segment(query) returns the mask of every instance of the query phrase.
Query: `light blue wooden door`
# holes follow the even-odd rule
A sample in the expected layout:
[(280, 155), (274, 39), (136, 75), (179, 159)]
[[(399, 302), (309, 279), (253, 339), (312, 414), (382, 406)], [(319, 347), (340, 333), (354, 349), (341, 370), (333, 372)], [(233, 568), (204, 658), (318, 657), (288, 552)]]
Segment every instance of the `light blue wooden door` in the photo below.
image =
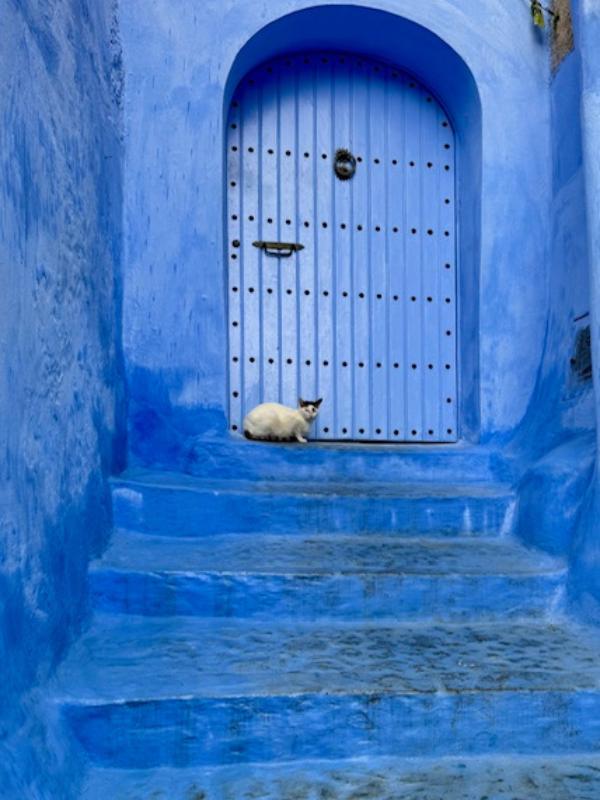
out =
[[(230, 428), (239, 431), (246, 412), (260, 402), (273, 401), (295, 406), (299, 397), (324, 400), (313, 439), (433, 442), (457, 441), (457, 340), (454, 135), (445, 112), (428, 90), (410, 76), (390, 66), (351, 54), (313, 52), (276, 59), (247, 75), (234, 94), (227, 125), (229, 358)], [(336, 152), (346, 149), (355, 160), (354, 176), (336, 175)]]

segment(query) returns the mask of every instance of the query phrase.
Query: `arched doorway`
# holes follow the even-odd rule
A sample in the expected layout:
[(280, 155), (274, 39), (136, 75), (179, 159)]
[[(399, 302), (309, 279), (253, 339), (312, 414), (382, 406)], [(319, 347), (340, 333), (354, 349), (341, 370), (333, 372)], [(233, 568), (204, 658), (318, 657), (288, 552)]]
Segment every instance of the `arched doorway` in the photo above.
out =
[(457, 440), (457, 277), (455, 221), (455, 141), (449, 118), (432, 93), (411, 75), (383, 62), (351, 53), (312, 51), (279, 57), (250, 71), (233, 94), (227, 125), (227, 178), (230, 423), (240, 428), (244, 413), (259, 402), (276, 401), (295, 406), (298, 397), (325, 397), (314, 439), (443, 442)]

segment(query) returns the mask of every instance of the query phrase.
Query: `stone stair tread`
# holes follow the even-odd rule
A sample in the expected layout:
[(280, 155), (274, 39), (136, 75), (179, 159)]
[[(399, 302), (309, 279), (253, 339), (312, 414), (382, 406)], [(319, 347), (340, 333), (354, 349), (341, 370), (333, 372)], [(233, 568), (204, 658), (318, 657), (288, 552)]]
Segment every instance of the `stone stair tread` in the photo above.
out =
[(406, 498), (441, 498), (470, 497), (486, 499), (513, 497), (515, 492), (509, 484), (497, 483), (435, 483), (421, 482), (415, 483), (360, 480), (349, 481), (307, 480), (298, 481), (258, 480), (228, 478), (214, 479), (200, 478), (181, 473), (135, 468), (123, 473), (111, 481), (114, 489), (152, 488), (165, 490), (231, 493), (293, 495), (380, 496)]
[(122, 530), (115, 532), (107, 553), (92, 565), (92, 571), (114, 571), (192, 574), (200, 573), (319, 576), (323, 575), (384, 574), (439, 576), (502, 575), (521, 576), (564, 573), (564, 562), (541, 552), (527, 549), (511, 539), (480, 539), (467, 537), (452, 539), (418, 537), (401, 539), (387, 535), (300, 535), (293, 537), (283, 534), (223, 534), (204, 537), (166, 537)]
[(459, 758), (402, 758), (386, 757), (326, 761), (310, 760), (273, 764), (249, 764), (214, 767), (161, 768), (142, 770), (95, 768), (90, 771), (81, 796), (83, 800), (150, 800), (249, 800), (254, 797), (263, 800), (424, 800), (588, 800), (596, 800), (600, 795), (600, 753), (584, 753), (565, 756), (550, 755), (532, 756), (486, 756)]
[(57, 697), (68, 704), (96, 705), (193, 698), (286, 697), (304, 695), (384, 696), (389, 695), (445, 695), (481, 693), (600, 691), (600, 633), (569, 621), (562, 624), (548, 620), (450, 624), (343, 622), (265, 622), (177, 617), (159, 618), (97, 614), (92, 626), (73, 647), (57, 676)]

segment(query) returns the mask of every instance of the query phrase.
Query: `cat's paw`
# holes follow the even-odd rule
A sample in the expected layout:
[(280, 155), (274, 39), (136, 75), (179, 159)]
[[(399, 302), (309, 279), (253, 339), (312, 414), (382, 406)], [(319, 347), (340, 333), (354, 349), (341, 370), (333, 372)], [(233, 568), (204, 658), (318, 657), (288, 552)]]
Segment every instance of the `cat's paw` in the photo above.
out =
[(302, 443), (307, 443), (307, 439), (299, 435), (297, 435), (296, 438), (297, 442)]

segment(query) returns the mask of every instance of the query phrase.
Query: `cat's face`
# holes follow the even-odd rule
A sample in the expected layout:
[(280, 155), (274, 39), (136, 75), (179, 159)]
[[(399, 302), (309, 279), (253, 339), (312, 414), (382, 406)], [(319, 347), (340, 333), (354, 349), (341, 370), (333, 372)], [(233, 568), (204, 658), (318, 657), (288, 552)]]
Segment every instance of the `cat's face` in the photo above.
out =
[(306, 401), (299, 397), (299, 410), (303, 417), (309, 422), (315, 419), (319, 412), (319, 408), (322, 402), (322, 398), (314, 401)]

